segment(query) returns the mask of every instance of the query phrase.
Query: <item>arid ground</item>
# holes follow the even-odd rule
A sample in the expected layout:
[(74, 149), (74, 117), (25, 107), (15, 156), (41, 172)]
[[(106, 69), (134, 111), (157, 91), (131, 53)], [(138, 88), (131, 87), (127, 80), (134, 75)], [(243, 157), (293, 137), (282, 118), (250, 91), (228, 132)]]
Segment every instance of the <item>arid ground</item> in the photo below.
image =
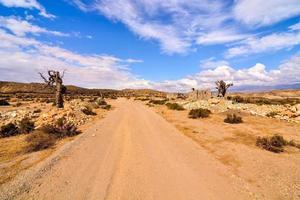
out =
[(244, 124), (227, 124), (223, 122), (226, 113), (212, 114), (209, 118), (201, 119), (189, 119), (187, 111), (170, 110), (164, 105), (147, 106), (145, 102), (121, 98), (111, 102), (114, 109), (108, 112), (104, 118), (97, 118), (83, 128), (83, 133), (70, 142), (59, 146), (51, 155), (32, 167), (19, 173), (13, 180), (0, 185), (0, 199), (184, 199), (282, 199), (300, 199), (300, 150), (293, 147), (287, 147), (284, 152), (278, 154), (258, 148), (255, 144), (256, 137), (279, 134), (290, 140), (300, 142), (300, 125), (276, 119), (261, 117), (242, 113)]

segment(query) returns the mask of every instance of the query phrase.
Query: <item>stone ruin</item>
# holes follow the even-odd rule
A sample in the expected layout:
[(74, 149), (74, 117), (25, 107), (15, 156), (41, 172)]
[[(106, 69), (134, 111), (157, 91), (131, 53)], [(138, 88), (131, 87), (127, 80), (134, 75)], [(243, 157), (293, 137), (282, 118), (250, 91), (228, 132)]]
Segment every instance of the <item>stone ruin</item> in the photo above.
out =
[(193, 89), (192, 92), (186, 93), (169, 93), (167, 94), (167, 98), (172, 100), (179, 99), (186, 99), (191, 101), (202, 100), (206, 100), (211, 99), (213, 95), (211, 91), (212, 90), (206, 89), (208, 90), (197, 90)]
[(211, 98), (212, 98), (212, 94), (211, 90), (207, 89), (208, 90), (200, 90), (192, 89), (192, 92), (187, 93), (187, 99), (190, 100), (207, 100)]

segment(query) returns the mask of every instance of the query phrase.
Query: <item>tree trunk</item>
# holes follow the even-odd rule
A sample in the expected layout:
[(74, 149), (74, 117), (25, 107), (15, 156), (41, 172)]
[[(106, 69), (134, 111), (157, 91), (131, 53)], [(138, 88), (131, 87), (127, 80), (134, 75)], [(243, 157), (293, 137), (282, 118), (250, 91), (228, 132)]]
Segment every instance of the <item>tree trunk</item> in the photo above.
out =
[(56, 107), (58, 108), (62, 108), (64, 107), (63, 94), (63, 89), (62, 82), (58, 81), (56, 83)]

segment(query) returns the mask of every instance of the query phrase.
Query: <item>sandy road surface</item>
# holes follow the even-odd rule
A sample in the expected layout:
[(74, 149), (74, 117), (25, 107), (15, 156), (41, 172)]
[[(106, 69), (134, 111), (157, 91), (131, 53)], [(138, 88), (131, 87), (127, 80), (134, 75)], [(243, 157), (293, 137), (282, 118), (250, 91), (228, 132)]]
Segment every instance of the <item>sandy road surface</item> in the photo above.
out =
[(149, 108), (137, 102), (121, 99), (116, 102), (116, 109), (110, 112), (105, 119), (98, 121), (86, 131), (84, 137), (58, 162), (38, 179), (33, 182), (29, 191), (20, 195), (17, 199), (59, 199), (63, 200), (92, 199), (134, 200), (139, 199), (188, 200), (223, 199), (254, 199), (253, 193), (247, 190), (247, 185), (237, 177), (227, 168), (208, 154), (190, 139), (181, 134), (170, 124)]

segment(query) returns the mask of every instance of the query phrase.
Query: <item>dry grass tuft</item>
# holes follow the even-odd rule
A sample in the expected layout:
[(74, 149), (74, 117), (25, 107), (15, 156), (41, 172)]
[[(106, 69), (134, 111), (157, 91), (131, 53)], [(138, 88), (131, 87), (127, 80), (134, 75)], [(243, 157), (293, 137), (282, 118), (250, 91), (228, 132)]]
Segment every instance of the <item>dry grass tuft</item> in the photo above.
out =
[(53, 135), (58, 138), (69, 137), (71, 137), (77, 135), (81, 133), (74, 124), (73, 124), (69, 122), (64, 118), (61, 118), (57, 120), (55, 124), (47, 125), (41, 128), (40, 130), (48, 134)]
[(211, 111), (207, 109), (199, 108), (198, 109), (194, 109), (190, 110), (189, 114), (189, 118), (195, 119), (200, 118), (205, 118), (209, 117), (209, 116), (211, 113)]
[(258, 137), (256, 141), (256, 145), (261, 148), (275, 153), (279, 153), (284, 151), (284, 147), (287, 146), (294, 146), (292, 147), (300, 148), (300, 145), (295, 143), (293, 140), (289, 141), (285, 140), (282, 136), (278, 135), (274, 135), (271, 137)]
[(180, 111), (185, 110), (182, 106), (177, 103), (167, 103), (166, 105), (169, 109), (174, 110), (179, 110)]
[(225, 123), (236, 124), (243, 123), (242, 117), (235, 114), (227, 114), (227, 116), (224, 120)]
[(56, 137), (54, 135), (48, 134), (40, 130), (38, 130), (33, 133), (27, 136), (26, 139), (27, 144), (26, 150), (27, 152), (31, 152), (43, 150), (53, 146), (54, 145), (56, 141)]

